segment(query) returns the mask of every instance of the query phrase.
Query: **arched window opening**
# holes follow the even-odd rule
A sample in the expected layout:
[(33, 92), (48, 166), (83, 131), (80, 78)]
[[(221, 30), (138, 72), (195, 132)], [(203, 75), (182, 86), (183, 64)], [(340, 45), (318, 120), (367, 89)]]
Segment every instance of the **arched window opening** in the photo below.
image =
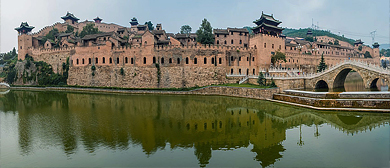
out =
[(134, 60), (135, 59), (131, 58), (131, 64), (134, 64)]
[(82, 64), (85, 64), (85, 61), (83, 57), (82, 62)]
[(186, 64), (190, 63), (189, 62), (189, 60), (187, 56), (186, 58)]
[(161, 60), (161, 64), (164, 64), (164, 58), (162, 56)]
[(98, 64), (98, 58), (95, 58), (95, 63)]
[(119, 64), (119, 56), (116, 61), (117, 64)]
[(105, 61), (105, 57), (102, 58), (102, 62), (104, 65)]
[(207, 58), (204, 58), (204, 64), (207, 64)]
[(172, 58), (169, 58), (169, 62), (171, 65), (172, 61)]
[(109, 58), (109, 64), (112, 64), (112, 58)]
[(180, 64), (180, 58), (177, 58), (177, 64)]
[(144, 57), (143, 60), (143, 64), (146, 64), (146, 57)]
[(211, 60), (211, 64), (215, 64), (215, 58), (212, 58)]
[(91, 62), (91, 58), (88, 59), (89, 63), (90, 65), (92, 61)]
[(156, 57), (153, 57), (153, 63), (156, 63)]
[(222, 58), (219, 58), (219, 64), (222, 64)]
[(125, 62), (127, 65), (128, 61), (128, 58), (126, 56), (125, 58)]
[(194, 58), (194, 64), (197, 64), (197, 58)]
[(79, 59), (76, 59), (76, 63), (78, 66), (79, 62)]

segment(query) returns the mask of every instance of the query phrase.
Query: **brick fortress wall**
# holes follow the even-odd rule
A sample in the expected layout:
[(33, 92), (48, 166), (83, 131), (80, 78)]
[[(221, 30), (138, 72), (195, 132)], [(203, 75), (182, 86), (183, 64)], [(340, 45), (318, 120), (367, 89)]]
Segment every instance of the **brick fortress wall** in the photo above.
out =
[[(71, 64), (69, 72), (68, 85), (95, 86), (119, 87), (134, 88), (176, 88), (200, 86), (204, 86), (214, 84), (235, 83), (239, 79), (227, 79), (226, 75), (231, 68), (235, 68), (240, 65), (240, 68), (253, 69), (257, 72), (257, 65), (254, 63), (248, 63), (246, 57), (255, 57), (256, 50), (238, 47), (234, 47), (200, 46), (193, 46), (183, 47), (175, 46), (161, 47), (147, 46), (127, 48), (116, 48), (112, 49), (108, 44), (104, 46), (84, 47), (76, 47), (73, 55), (70, 55)], [(92, 66), (96, 66), (96, 70), (92, 71)], [(123, 75), (120, 73), (123, 67)], [(159, 68), (155, 67), (158, 63)]]

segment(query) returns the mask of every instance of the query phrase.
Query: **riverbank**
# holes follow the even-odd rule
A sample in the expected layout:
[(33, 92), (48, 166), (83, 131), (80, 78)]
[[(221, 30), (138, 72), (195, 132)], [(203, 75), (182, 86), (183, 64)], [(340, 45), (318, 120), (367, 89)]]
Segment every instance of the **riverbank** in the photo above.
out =
[[(223, 86), (210, 86), (198, 88), (192, 88), (194, 89), (189, 88), (179, 89), (147, 89), (141, 90), (143, 89), (123, 88), (124, 89), (118, 88), (95, 88), (89, 87), (91, 88), (83, 87), (38, 87), (14, 86), (10, 89), (17, 90), (36, 90), (61, 91), (84, 92), (107, 93), (134, 94), (157, 94), (180, 95), (208, 95), (227, 96), (236, 97), (257, 99), (262, 100), (271, 99), (275, 93), (279, 93), (279, 88), (253, 88), (249, 87)], [(190, 90), (183, 90), (185, 89), (192, 89)]]

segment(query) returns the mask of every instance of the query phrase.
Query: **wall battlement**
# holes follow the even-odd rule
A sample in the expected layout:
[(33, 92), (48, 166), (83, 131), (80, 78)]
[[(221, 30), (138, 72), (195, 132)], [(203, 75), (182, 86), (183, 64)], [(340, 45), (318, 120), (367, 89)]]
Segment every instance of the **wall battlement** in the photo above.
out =
[(29, 48), (29, 49), (34, 56), (38, 56), (42, 54), (54, 53), (63, 52), (68, 52), (75, 49), (76, 47), (59, 48), (48, 49), (38, 48), (31, 48), (33, 47)]
[(52, 28), (58, 25), (59, 24), (63, 25), (61, 24), (63, 23), (57, 22), (52, 25), (48, 26), (47, 26), (41, 29), (37, 32), (33, 33), (31, 33), (32, 36), (39, 35), (40, 35), (46, 30), (50, 28)]
[(253, 51), (257, 50), (252, 47), (251, 48), (243, 47), (229, 46), (217, 45), (192, 45), (188, 46), (170, 45), (168, 46), (155, 46), (154, 49), (158, 51), (163, 50), (168, 50), (176, 48), (185, 50), (186, 49), (202, 49), (206, 50), (210, 49), (227, 50), (232, 50), (249, 51)]
[(270, 37), (283, 39), (281, 38), (283, 37), (271, 35), (267, 34), (263, 34), (259, 33), (259, 34), (250, 35), (250, 38), (261, 37), (259, 36), (264, 37)]

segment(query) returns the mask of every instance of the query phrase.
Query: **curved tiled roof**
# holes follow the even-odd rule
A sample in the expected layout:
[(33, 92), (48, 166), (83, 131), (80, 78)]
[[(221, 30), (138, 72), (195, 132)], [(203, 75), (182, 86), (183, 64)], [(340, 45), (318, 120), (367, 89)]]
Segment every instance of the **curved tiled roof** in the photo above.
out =
[(15, 30), (20, 31), (18, 30), (27, 29), (30, 31), (36, 27), (30, 26), (29, 26), (27, 22), (22, 22), (20, 26), (20, 27), (15, 28)]
[(61, 17), (61, 18), (65, 20), (68, 19), (75, 20), (76, 21), (81, 20), (76, 17), (71, 13), (67, 12), (67, 14), (65, 16)]

